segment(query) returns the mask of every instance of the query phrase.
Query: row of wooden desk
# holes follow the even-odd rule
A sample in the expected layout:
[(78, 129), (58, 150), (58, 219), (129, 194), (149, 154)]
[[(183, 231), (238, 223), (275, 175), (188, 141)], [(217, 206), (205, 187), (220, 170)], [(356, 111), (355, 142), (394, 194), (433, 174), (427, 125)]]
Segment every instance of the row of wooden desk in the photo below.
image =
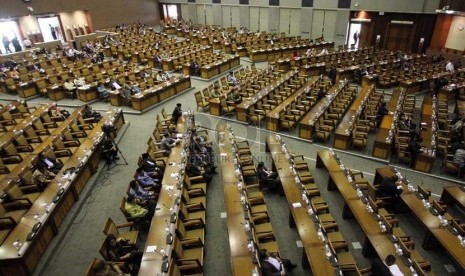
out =
[(287, 82), (291, 79), (296, 77), (300, 73), (297, 71), (290, 71), (285, 74), (280, 76), (277, 80), (273, 82), (259, 91), (250, 99), (244, 100), (239, 104), (235, 107), (236, 113), (236, 120), (243, 122), (248, 122), (249, 120), (248, 116), (250, 108), (254, 106), (254, 104), (260, 101), (264, 98), (275, 89)]
[[(180, 167), (183, 162), (182, 152), (188, 144), (190, 138), (188, 137), (180, 141), (182, 142), (172, 148), (170, 152), (162, 181), (162, 187), (160, 191), (157, 203), (157, 207), (151, 221), (150, 228), (147, 235), (147, 239), (144, 248), (142, 260), (139, 271), (139, 275), (161, 275), (165, 272), (162, 266), (171, 256), (171, 245), (167, 245), (167, 233), (166, 228), (170, 226), (170, 231), (175, 227), (176, 223), (167, 224), (172, 221), (171, 217), (174, 212), (177, 218), (179, 220), (179, 211), (175, 203), (179, 201), (181, 191), (177, 189), (179, 180), (174, 176), (179, 176), (182, 180), (184, 175), (180, 175)], [(177, 122), (176, 129), (179, 134), (186, 134), (189, 126), (188, 120), (191, 120), (184, 114)]]
[[(327, 259), (325, 248), (325, 243), (319, 239), (318, 232), (310, 216), (305, 208), (306, 204), (302, 198), (302, 192), (296, 183), (292, 174), (290, 164), (282, 151), (282, 145), (273, 134), (266, 137), (266, 152), (271, 154), (273, 161), (273, 168), (278, 172), (287, 201), (289, 205), (289, 225), (296, 228), (302, 241), (303, 251), (302, 263), (304, 267), (310, 266), (313, 275), (334, 275), (335, 269)], [(295, 208), (293, 204), (300, 204), (301, 207)]]
[(362, 112), (364, 107), (369, 99), (371, 94), (375, 92), (375, 86), (369, 87), (364, 87), (361, 92), (354, 101), (351, 106), (346, 112), (344, 116), (339, 123), (335, 131), (334, 138), (334, 147), (339, 149), (346, 150), (348, 149), (352, 135), (353, 128)]
[[(239, 55), (228, 55), (228, 57), (225, 57), (213, 63), (208, 64), (200, 66), (200, 77), (204, 79), (209, 79), (217, 75), (225, 72), (239, 65), (240, 63)], [(183, 66), (182, 71), (184, 75), (190, 75), (190, 62), (186, 62)]]
[[(226, 217), (229, 241), (230, 255), (232, 275), (240, 276), (245, 275), (251, 275), (258, 264), (252, 261), (254, 253), (250, 252), (248, 248), (248, 243), (250, 238), (245, 228), (246, 223), (243, 206), (241, 203), (241, 191), (238, 186), (239, 179), (235, 171), (234, 158), (234, 154), (231, 150), (231, 141), (235, 139), (226, 125), (218, 125), (217, 130), (220, 138), (219, 143), (221, 161), (222, 179), (224, 190), (224, 196), (227, 218)], [(253, 258), (257, 259), (257, 255)]]
[[(121, 110), (112, 110), (89, 132), (87, 138), (83, 141), (78, 149), (72, 157), (65, 163), (63, 168), (60, 172), (41, 194), (29, 209), (21, 220), (7, 237), (0, 247), (0, 275), (31, 275), (48, 246), (58, 231), (66, 215), (74, 203), (79, 198), (79, 194), (91, 176), (97, 169), (101, 154), (99, 143), (103, 136), (101, 126), (105, 123), (112, 123), (118, 130), (124, 122), (124, 118)], [(33, 217), (39, 215), (38, 221), (42, 224), (35, 234), (31, 241), (27, 241), (27, 237), (33, 227), (38, 222)], [(75, 172), (66, 177), (64, 171), (75, 167)], [(56, 201), (57, 193), (61, 194)], [(16, 242), (20, 243), (17, 250)]]
[(372, 152), (372, 156), (383, 159), (389, 159), (391, 155), (392, 146), (393, 140), (393, 134), (395, 130), (396, 126), (395, 117), (399, 116), (399, 113), (403, 111), (397, 108), (402, 105), (406, 95), (405, 89), (395, 89), (392, 94), (389, 102), (386, 107), (390, 113), (384, 116), (382, 120), (375, 139), (373, 148)]
[[(345, 218), (354, 217), (362, 229), (365, 235), (365, 239), (363, 247), (363, 253), (365, 256), (370, 255), (375, 255), (384, 260), (389, 254), (396, 255), (396, 249), (393, 242), (392, 243), (387, 234), (382, 232), (378, 223), (371, 213), (368, 212), (365, 205), (359, 197), (356, 190), (349, 181), (344, 170), (336, 159), (335, 155), (330, 150), (324, 150), (317, 153), (316, 167), (326, 169), (329, 174), (328, 186), (328, 190), (332, 190), (337, 189), (342, 196), (345, 202), (343, 216)], [(396, 263), (405, 275), (411, 275), (410, 267), (404, 262), (398, 261)], [(428, 275), (432, 275), (432, 272), (428, 272)]]
[(301, 120), (299, 128), (299, 137), (305, 139), (312, 140), (314, 135), (315, 128), (315, 124), (319, 119), (327, 110), (331, 105), (331, 104), (338, 96), (341, 93), (348, 87), (348, 83), (349, 82), (345, 81), (338, 84), (334, 85), (326, 92), (327, 96), (319, 100), (312, 108)]
[(438, 132), (437, 123), (437, 104), (433, 102), (433, 96), (426, 96), (422, 104), (421, 117), (421, 123), (420, 136), (423, 140), (421, 144), (423, 149), (422, 153), (418, 155), (413, 165), (415, 170), (430, 173), (434, 164), (434, 160), (436, 159), (436, 152), (437, 130)]
[(269, 55), (279, 55), (284, 57), (292, 55), (295, 51), (300, 52), (305, 52), (311, 48), (319, 49), (328, 48), (334, 48), (334, 42), (321, 42), (319, 43), (306, 45), (306, 44), (290, 46), (283, 46), (264, 49), (252, 49), (248, 50), (249, 59), (253, 62), (262, 61), (266, 61)]
[[(407, 208), (420, 222), (424, 226), (425, 232), (422, 246), (426, 249), (439, 248), (445, 249), (448, 253), (462, 269), (465, 269), (465, 247), (462, 247), (457, 237), (450, 232), (447, 228), (442, 226), (438, 218), (425, 208), (422, 201), (415, 193), (416, 192), (409, 191), (407, 186), (403, 184), (403, 192), (401, 195), (401, 201)], [(464, 193), (461, 187), (445, 187), (442, 198), (449, 202), (452, 198), (463, 206)], [(397, 173), (390, 167), (385, 167), (376, 169), (374, 184), (379, 184), (383, 178), (395, 175)]]
[[(145, 90), (138, 94), (131, 96), (131, 100), (132, 108), (139, 111), (142, 111), (162, 101), (182, 92), (191, 87), (191, 83), (190, 76), (186, 75), (188, 76), (183, 76), (169, 80), (153, 87)], [(110, 101), (113, 106), (122, 106), (124, 101), (120, 92), (121, 91), (110, 91)]]
[(293, 94), (287, 98), (281, 103), (272, 110), (266, 114), (266, 129), (273, 131), (278, 131), (280, 127), (280, 122), (281, 114), (294, 102), (300, 97), (312, 89), (318, 83), (319, 77), (315, 76), (307, 80), (305, 84), (297, 90), (293, 92)]

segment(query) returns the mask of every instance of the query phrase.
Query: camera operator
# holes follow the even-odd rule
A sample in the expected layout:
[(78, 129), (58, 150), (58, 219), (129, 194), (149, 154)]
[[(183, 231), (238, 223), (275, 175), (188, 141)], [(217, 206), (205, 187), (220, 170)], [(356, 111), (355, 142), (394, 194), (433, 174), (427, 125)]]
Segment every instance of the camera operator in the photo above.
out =
[(113, 142), (109, 137), (109, 135), (105, 135), (103, 140), (102, 143), (102, 147), (103, 155), (107, 162), (107, 164), (111, 164), (114, 161), (119, 159), (119, 157), (117, 155), (118, 152), (117, 151), (116, 147), (113, 143)]

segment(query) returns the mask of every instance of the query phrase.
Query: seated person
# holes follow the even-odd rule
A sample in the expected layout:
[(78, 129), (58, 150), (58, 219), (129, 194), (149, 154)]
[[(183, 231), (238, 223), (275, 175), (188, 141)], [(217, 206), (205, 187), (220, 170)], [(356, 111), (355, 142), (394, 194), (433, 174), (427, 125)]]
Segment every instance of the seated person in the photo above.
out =
[(101, 99), (104, 99), (109, 97), (109, 93), (107, 89), (105, 88), (103, 84), (99, 84), (97, 87), (97, 91), (99, 95), (100, 100)]
[(102, 153), (108, 165), (115, 161), (119, 159), (118, 155), (117, 157), (118, 152), (116, 147), (111, 139), (105, 135), (105, 136), (102, 142)]
[[(135, 250), (133, 246), (128, 245), (128, 241), (121, 238), (117, 238), (112, 234), (108, 234), (105, 240), (105, 248), (108, 259), (113, 262), (123, 262), (127, 265), (133, 264), (139, 266), (141, 262), (143, 253), (139, 250)], [(136, 217), (140, 215), (145, 212), (135, 212)], [(147, 214), (147, 210), (146, 210), (141, 207)], [(128, 213), (128, 209), (125, 208)], [(131, 209), (131, 207), (128, 208)]]
[(411, 156), (411, 166), (414, 167), (418, 155), (421, 154), (422, 150), (421, 142), (423, 141), (421, 137), (416, 137), (416, 135), (412, 135), (414, 136), (410, 139), (410, 142), (408, 146), (408, 151), (410, 152)]
[(156, 80), (160, 82), (164, 82), (164, 81), (168, 80), (168, 78), (166, 74), (162, 71), (159, 71), (157, 75)]
[(147, 188), (151, 188), (159, 192), (160, 186), (161, 185), (156, 183), (160, 181), (161, 180), (154, 178), (153, 178), (141, 168), (140, 167), (136, 170), (136, 174), (135, 176), (138, 182), (142, 187)]
[(131, 95), (135, 95), (136, 94), (141, 93), (141, 90), (137, 82), (133, 82), (131, 86)]
[(84, 119), (93, 118), (93, 122), (99, 122), (102, 117), (102, 115), (98, 112), (94, 111), (90, 106), (86, 104), (84, 107), (83, 112), (82, 110), (82, 115)]
[(397, 183), (399, 179), (397, 175), (393, 175), (395, 176), (384, 178), (381, 183), (378, 190), (379, 196), (384, 196), (395, 197), (395, 198), (399, 197), (403, 190), (402, 189), (399, 183), (398, 185)]
[(465, 147), (463, 144), (459, 144), (454, 154), (453, 161), (453, 162), (458, 164), (462, 170), (462, 172), (465, 168)]
[(237, 86), (239, 83), (237, 79), (235, 77), (232, 71), (231, 70), (227, 78), (227, 82), (229, 82), (233, 84), (235, 86)]
[(317, 101), (321, 100), (324, 96), (325, 97), (326, 94), (323, 88), (319, 88), (321, 89), (318, 91), (317, 97)]
[(202, 176), (207, 184), (208, 184), (212, 181), (213, 177), (213, 173), (210, 171), (206, 170), (200, 165), (195, 162), (188, 162), (187, 166), (186, 167), (186, 172), (189, 177), (191, 177)]
[(110, 88), (115, 89), (113, 90), (118, 90), (122, 88), (122, 87), (117, 81), (112, 78), (109, 83)]
[(54, 117), (60, 117), (63, 119), (69, 118), (70, 114), (67, 110), (62, 109), (58, 107), (56, 102), (53, 102), (50, 106), (51, 116)]
[(241, 97), (237, 91), (238, 90), (234, 89), (228, 94), (228, 96), (227, 100), (231, 102), (234, 102), (236, 104), (240, 104), (242, 102), (242, 98)]
[(269, 187), (271, 191), (277, 191), (282, 192), (281, 182), (277, 173), (267, 169), (264, 165), (264, 162), (259, 162), (257, 169), (258, 177), (260, 182)]
[(158, 194), (148, 191), (144, 190), (139, 184), (137, 180), (133, 180), (130, 182), (130, 186), (129, 195), (135, 196), (134, 197), (136, 201), (144, 206), (146, 206), (150, 203), (150, 200), (154, 201), (158, 198)]
[(189, 67), (190, 71), (190, 75), (196, 76), (200, 76), (200, 67), (196, 60), (192, 60), (190, 65)]
[(161, 179), (163, 178), (163, 172), (161, 168), (157, 165), (156, 161), (151, 158), (150, 158), (149, 154), (145, 153), (143, 153), (141, 157), (141, 167), (145, 172), (150, 173), (151, 173), (151, 175)]
[(93, 264), (92, 269), (92, 274), (90, 275), (97, 276), (114, 276), (123, 275), (123, 270), (125, 270), (124, 265), (114, 264), (108, 265), (105, 261), (101, 259), (97, 259)]
[(218, 97), (222, 96), (222, 94), (218, 86), (215, 86), (211, 92), (210, 94), (210, 98), (220, 98)]
[(371, 275), (374, 276), (403, 276), (404, 274), (400, 271), (399, 267), (395, 264), (396, 259), (394, 255), (389, 254), (386, 258), (384, 262), (380, 259), (379, 258), (374, 260), (371, 268), (372, 272)]
[(385, 115), (387, 115), (389, 112), (386, 106), (386, 102), (382, 102), (381, 106), (378, 110), (376, 117), (377, 124), (378, 126), (382, 123), (381, 122)]
[(34, 180), (40, 187), (44, 187), (50, 183), (51, 183), (54, 178), (55, 178), (56, 174), (48, 170), (47, 169), (47, 168), (42, 165), (38, 165), (32, 176)]
[(181, 142), (180, 141), (180, 140), (172, 138), (168, 132), (166, 132), (165, 131), (164, 136), (161, 141), (161, 147), (169, 156), (169, 152), (172, 150), (170, 149), (174, 147)]
[(120, 89), (120, 94), (124, 100), (125, 99), (127, 101), (131, 101), (132, 92), (131, 88), (128, 84), (124, 84), (121, 90)]
[(67, 92), (71, 94), (73, 98), (76, 98), (77, 92), (77, 88), (74, 84), (70, 79), (69, 79), (65, 81), (63, 85)]
[(42, 152), (38, 153), (37, 167), (44, 167), (48, 170), (55, 174), (58, 174), (61, 169), (64, 166), (54, 158), (44, 156)]
[(143, 200), (137, 199), (132, 195), (128, 195), (126, 202), (124, 207), (126, 212), (131, 218), (135, 219), (140, 218), (144, 218), (147, 223), (149, 224), (151, 219), (152, 219), (156, 206), (157, 201), (153, 200)]
[(286, 275), (285, 269), (291, 272), (297, 265), (292, 263), (289, 259), (282, 259), (278, 256), (274, 254), (270, 254), (266, 249), (261, 249), (259, 253), (259, 257), (262, 268), (262, 276), (269, 276)]

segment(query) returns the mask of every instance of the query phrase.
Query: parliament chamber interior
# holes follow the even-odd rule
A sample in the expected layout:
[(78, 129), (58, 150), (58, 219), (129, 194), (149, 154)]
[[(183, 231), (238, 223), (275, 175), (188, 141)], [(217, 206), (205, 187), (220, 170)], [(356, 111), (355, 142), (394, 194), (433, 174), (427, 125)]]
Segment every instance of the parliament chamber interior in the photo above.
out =
[(465, 0), (171, 0), (101, 1), (3, 0), (0, 15), (0, 237), (0, 275), (238, 275), (465, 275), (465, 80)]

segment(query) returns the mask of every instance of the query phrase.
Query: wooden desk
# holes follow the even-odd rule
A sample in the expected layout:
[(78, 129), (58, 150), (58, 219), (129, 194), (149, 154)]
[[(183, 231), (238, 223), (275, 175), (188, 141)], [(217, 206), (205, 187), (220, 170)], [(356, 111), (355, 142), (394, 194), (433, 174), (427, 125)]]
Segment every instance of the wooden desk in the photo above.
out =
[[(310, 215), (307, 213), (306, 204), (302, 199), (302, 193), (297, 185), (291, 172), (289, 162), (282, 152), (281, 145), (274, 134), (266, 137), (266, 151), (270, 153), (273, 159), (273, 167), (278, 173), (281, 180), (284, 192), (289, 205), (289, 226), (297, 229), (303, 245), (303, 256), (302, 263), (304, 267), (309, 265), (313, 275), (334, 275), (334, 269), (326, 258), (325, 249), (325, 245), (318, 237), (318, 233)], [(294, 203), (300, 203), (303, 207), (295, 208), (291, 205)]]
[(249, 108), (272, 92), (277, 87), (295, 77), (299, 73), (295, 71), (290, 71), (284, 75), (280, 76), (280, 78), (269, 85), (263, 88), (258, 92), (250, 99), (246, 100), (243, 100), (240, 104), (236, 106), (236, 120), (244, 122), (248, 122), (248, 114)]
[(241, 191), (238, 189), (237, 184), (239, 180), (235, 173), (235, 169), (233, 161), (234, 157), (231, 151), (231, 144), (228, 142), (232, 139), (235, 139), (231, 134), (225, 125), (219, 125), (217, 129), (219, 134), (225, 139), (219, 141), (221, 159), (221, 166), (223, 178), (224, 190), (224, 197), (227, 216), (227, 225), (229, 241), (231, 263), (232, 275), (250, 275), (256, 265), (252, 261), (252, 254), (248, 249), (249, 236), (244, 226), (246, 223), (244, 211), (241, 201)]
[[(171, 176), (172, 173), (178, 173), (180, 168), (178, 166), (181, 162), (182, 158), (181, 153), (186, 141), (182, 139), (181, 143), (172, 148), (169, 156), (162, 181), (162, 186), (157, 203), (157, 207), (151, 222), (147, 237), (146, 243), (143, 252), (143, 256), (139, 273), (139, 275), (162, 275), (161, 267), (164, 258), (160, 251), (165, 250), (167, 255), (171, 256), (171, 246), (166, 244), (166, 221), (170, 221), (171, 213), (170, 209), (174, 206), (175, 201), (181, 191), (177, 189), (177, 182), (176, 178)], [(185, 133), (187, 132), (185, 115), (184, 115), (177, 121), (177, 129), (178, 133)], [(148, 246), (157, 246), (157, 252), (151, 251), (152, 252), (147, 251)], [(175, 226), (170, 223), (170, 227)]]
[(389, 159), (391, 154), (392, 144), (392, 139), (389, 136), (390, 132), (392, 137), (396, 127), (398, 127), (394, 124), (394, 117), (397, 113), (403, 111), (398, 109), (399, 101), (403, 102), (405, 95), (405, 90), (401, 89), (395, 89), (387, 106), (389, 114), (384, 116), (381, 122), (380, 127), (376, 136), (371, 156), (384, 159)]
[(64, 98), (65, 98), (66, 95), (64, 90), (62, 86), (55, 84), (47, 90), (48, 98), (54, 101), (58, 101)]
[(278, 131), (280, 127), (280, 116), (283, 111), (299, 97), (311, 90), (311, 88), (315, 86), (319, 79), (320, 78), (315, 76), (311, 78), (301, 87), (270, 112), (266, 113), (266, 129), (273, 131)]
[[(394, 245), (389, 239), (387, 235), (381, 231), (378, 223), (372, 214), (366, 211), (366, 206), (358, 196), (357, 192), (347, 178), (346, 174), (340, 166), (335, 157), (330, 151), (324, 150), (317, 153), (316, 167), (326, 169), (330, 176), (328, 182), (328, 190), (332, 190), (337, 189), (341, 194), (345, 202), (343, 214), (344, 218), (354, 217), (357, 221), (365, 234), (365, 239), (363, 247), (363, 252), (364, 256), (375, 255), (384, 260), (388, 254), (396, 255), (396, 250)], [(411, 275), (410, 268), (402, 261), (395, 262), (404, 274), (405, 275)], [(428, 272), (428, 275), (432, 275), (432, 272)]]
[[(66, 215), (76, 200), (82, 188), (96, 169), (96, 167), (92, 168), (100, 159), (100, 148), (98, 144), (95, 144), (94, 138), (102, 136), (101, 126), (107, 121), (113, 121), (117, 129), (124, 121), (121, 110), (113, 110), (98, 123), (91, 132), (72, 157), (68, 159), (60, 173), (56, 177), (39, 196), (18, 224), (10, 233), (0, 247), (0, 275), (31, 275), (46, 249), (61, 225)], [(26, 241), (26, 237), (31, 231), (32, 227), (37, 221), (33, 218), (35, 214), (39, 214), (42, 225), (31, 241)], [(63, 172), (68, 168), (78, 168), (77, 172), (73, 174), (70, 180), (63, 179)], [(63, 193), (56, 203), (52, 203), (58, 191), (61, 189), (60, 186), (64, 189)], [(12, 245), (18, 238), (23, 244), (19, 251)], [(84, 154), (89, 149), (92, 153)]]
[(441, 196), (440, 201), (442, 201), (447, 204), (454, 204), (456, 205), (463, 210), (465, 210), (465, 190), (463, 186), (446, 186), (448, 187), (444, 187)]
[(37, 95), (37, 91), (36, 87), (35, 82), (31, 81), (27, 82), (21, 82), (16, 84), (18, 95), (22, 98), (28, 98)]
[(433, 110), (433, 96), (426, 96), (423, 101), (422, 108), (421, 121), (423, 124), (421, 125), (420, 136), (423, 139), (422, 146), (429, 151), (427, 152), (423, 152), (417, 156), (414, 164), (414, 169), (423, 172), (430, 173), (432, 169), (436, 155), (436, 145), (431, 141), (436, 139), (436, 133), (433, 133), (433, 125), (434, 123), (437, 130), (437, 121), (434, 120), (432, 115), (438, 110)]
[(352, 135), (352, 131), (355, 123), (358, 119), (362, 112), (362, 108), (368, 100), (371, 93), (375, 91), (374, 86), (363, 88), (362, 92), (356, 98), (349, 109), (341, 120), (338, 126), (335, 131), (334, 142), (334, 147), (343, 150), (347, 150), (350, 144), (350, 139)]
[(93, 85), (85, 85), (87, 86), (79, 87), (78, 87), (77, 91), (77, 95), (78, 99), (85, 102), (89, 102), (94, 100), (98, 98), (97, 86)]
[(342, 85), (335, 85), (326, 93), (331, 97), (325, 97), (319, 100), (305, 116), (301, 120), (299, 128), (299, 137), (305, 139), (312, 140), (314, 135), (314, 125), (318, 120), (326, 111), (330, 106), (332, 101), (337, 98), (340, 92), (344, 90), (348, 85), (348, 81)]
[[(132, 107), (137, 110), (141, 111), (148, 108), (185, 90), (191, 87), (190, 76), (183, 76), (179, 78), (174, 78), (155, 86), (145, 90), (141, 93), (131, 96)], [(118, 97), (117, 95), (109, 95), (112, 97), (115, 104), (119, 104), (122, 102), (117, 101)]]
[[(438, 218), (432, 214), (429, 210), (424, 207), (422, 201), (416, 196), (414, 192), (409, 191), (407, 186), (403, 184), (403, 192), (401, 195), (401, 203), (405, 206), (413, 213), (426, 229), (426, 232), (423, 240), (422, 247), (426, 249), (434, 248), (440, 246), (446, 250), (459, 266), (465, 269), (465, 248), (461, 246), (457, 237), (450, 233), (448, 229), (441, 226)], [(376, 171), (374, 184), (377, 184), (381, 182), (383, 178), (395, 175), (395, 171), (390, 167), (385, 167), (381, 168), (377, 168)]]

